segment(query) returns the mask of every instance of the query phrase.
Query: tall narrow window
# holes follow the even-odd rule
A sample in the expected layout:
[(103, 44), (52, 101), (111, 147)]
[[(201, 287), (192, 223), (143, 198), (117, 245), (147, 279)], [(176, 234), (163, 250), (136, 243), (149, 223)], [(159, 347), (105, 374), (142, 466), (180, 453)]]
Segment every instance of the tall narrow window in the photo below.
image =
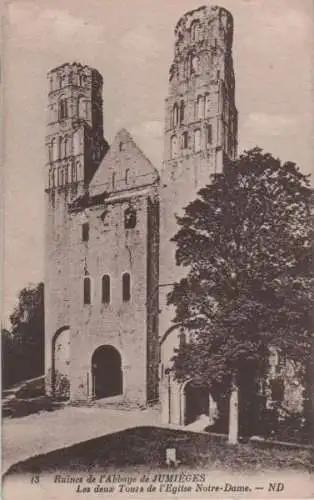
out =
[(191, 41), (198, 41), (199, 39), (199, 25), (198, 21), (196, 21), (192, 23), (191, 28)]
[(205, 96), (205, 116), (206, 118), (210, 116), (210, 96), (211, 95), (207, 94)]
[(184, 101), (182, 101), (180, 102), (179, 119), (181, 125), (184, 121), (184, 116), (185, 106)]
[(85, 242), (89, 240), (89, 223), (83, 223), (82, 226), (82, 241), (84, 241)]
[(83, 282), (84, 303), (85, 304), (91, 304), (91, 280), (89, 276), (85, 276)]
[(67, 157), (68, 143), (68, 138), (66, 137), (64, 138), (63, 151), (63, 156), (66, 157)]
[(201, 132), (199, 129), (195, 131), (194, 136), (194, 150), (195, 152), (199, 152), (201, 149)]
[(59, 110), (59, 119), (64, 119), (68, 117), (68, 112), (67, 99), (63, 98), (60, 99)]
[(63, 145), (63, 138), (61, 137), (59, 137), (59, 159), (62, 159), (63, 157), (64, 152)]
[(64, 170), (64, 181), (65, 185), (67, 185), (69, 181), (68, 170), (69, 172), (69, 166), (67, 165), (65, 165)]
[(199, 71), (199, 58), (197, 56), (193, 56), (191, 60), (191, 74), (200, 72)]
[(76, 166), (74, 162), (73, 162), (71, 166), (71, 180), (72, 182), (76, 182), (77, 177), (76, 172)]
[(116, 176), (115, 172), (113, 173), (112, 174), (112, 189), (115, 189), (116, 185)]
[(196, 110), (196, 118), (198, 119), (202, 119), (204, 116), (204, 98), (203, 96), (199, 96), (197, 97)]
[(173, 126), (175, 127), (178, 123), (178, 106), (176, 102), (173, 107)]
[(129, 178), (129, 168), (126, 168), (125, 173), (125, 183), (128, 184)]
[(51, 142), (48, 146), (48, 159), (49, 163), (52, 163), (53, 161), (53, 147)]
[(185, 131), (182, 136), (182, 149), (187, 149), (188, 147), (188, 133), (189, 132)]
[(206, 132), (207, 135), (206, 138), (207, 147), (210, 147), (212, 144), (212, 125), (210, 124), (208, 124)]
[(104, 275), (102, 278), (102, 303), (109, 303), (110, 301), (110, 276), (108, 275)]
[(128, 273), (124, 273), (122, 277), (122, 297), (124, 302), (126, 302), (130, 300), (131, 293), (130, 288), (130, 274)]

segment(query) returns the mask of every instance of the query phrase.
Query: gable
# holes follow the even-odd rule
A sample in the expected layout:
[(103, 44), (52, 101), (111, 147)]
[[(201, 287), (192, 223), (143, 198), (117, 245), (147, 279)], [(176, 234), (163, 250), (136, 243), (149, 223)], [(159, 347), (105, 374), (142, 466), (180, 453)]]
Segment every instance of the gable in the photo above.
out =
[(117, 134), (109, 150), (91, 180), (89, 192), (91, 196), (99, 195), (105, 191), (112, 193), (145, 186), (150, 185), (157, 181), (159, 176), (157, 171), (148, 159), (136, 144), (129, 133), (125, 129), (121, 129)]

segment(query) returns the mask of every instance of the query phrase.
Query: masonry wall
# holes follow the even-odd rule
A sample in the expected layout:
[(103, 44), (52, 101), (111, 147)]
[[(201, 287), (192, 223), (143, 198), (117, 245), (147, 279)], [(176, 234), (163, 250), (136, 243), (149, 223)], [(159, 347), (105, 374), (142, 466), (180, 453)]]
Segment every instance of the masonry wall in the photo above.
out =
[[(107, 202), (105, 206), (88, 209), (84, 216), (84, 222), (89, 222), (89, 242), (82, 242), (80, 215), (76, 215), (71, 234), (71, 320), (71, 400), (92, 398), (92, 384), (91, 361), (95, 349), (102, 345), (111, 345), (119, 351), (122, 359), (123, 381), (123, 396), (125, 400), (146, 404), (147, 365), (146, 367), (147, 353), (146, 337), (147, 327), (146, 308), (147, 284), (147, 201), (145, 197), (134, 197), (131, 204), (137, 210), (137, 226), (133, 229), (124, 229), (124, 211), (129, 205), (129, 200)], [(111, 287), (111, 300), (109, 304), (101, 304), (101, 281), (104, 274), (110, 275)], [(131, 274), (131, 300), (127, 303), (122, 301), (122, 275), (125, 271)], [(83, 304), (83, 277), (88, 274), (92, 280), (92, 303), (88, 306)]]
[[(221, 172), (228, 158), (234, 158), (237, 150), (237, 112), (235, 104), (235, 82), (232, 56), (233, 20), (230, 12), (218, 7), (201, 7), (185, 14), (178, 22), (175, 28), (174, 56), (169, 73), (169, 92), (165, 104), (165, 119), (164, 158), (161, 175), (161, 227), (160, 282), (170, 284), (179, 280), (186, 274), (186, 270), (176, 266), (175, 255), (175, 245), (170, 241), (178, 229), (176, 215), (183, 215), (183, 208), (195, 199), (200, 188), (211, 182), (211, 174)], [(160, 287), (160, 334), (163, 335), (171, 325), (175, 312), (173, 308), (166, 305), (166, 297), (171, 287)]]

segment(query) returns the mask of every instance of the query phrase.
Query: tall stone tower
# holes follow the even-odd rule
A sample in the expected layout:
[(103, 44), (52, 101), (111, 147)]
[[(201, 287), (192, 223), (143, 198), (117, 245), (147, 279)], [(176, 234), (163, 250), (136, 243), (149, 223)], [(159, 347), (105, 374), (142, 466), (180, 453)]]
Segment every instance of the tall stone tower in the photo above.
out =
[[(161, 177), (161, 216), (160, 283), (160, 334), (162, 338), (170, 331), (175, 310), (166, 305), (166, 296), (170, 289), (168, 285), (180, 279), (182, 271), (175, 265), (175, 245), (169, 241), (177, 233), (176, 215), (182, 214), (182, 209), (195, 198), (199, 189), (209, 183), (211, 174), (222, 171), (227, 158), (234, 158), (237, 152), (237, 111), (235, 103), (235, 82), (232, 53), (233, 31), (233, 17), (226, 9), (215, 6), (204, 6), (184, 14), (175, 26), (175, 42), (174, 55), (169, 74), (169, 91), (165, 108), (165, 131), (164, 156)], [(174, 336), (178, 337), (178, 331), (174, 330), (167, 354), (166, 343), (162, 348), (164, 357), (162, 364), (168, 365), (175, 345)]]
[[(45, 296), (46, 305), (45, 326), (46, 336), (50, 339), (60, 323), (64, 325), (69, 324), (69, 301), (67, 284), (69, 280), (69, 260), (71, 256), (69, 251), (70, 237), (70, 217), (68, 211), (68, 204), (75, 198), (84, 193), (89, 181), (98, 167), (108, 147), (103, 135), (102, 77), (97, 71), (89, 67), (74, 63), (61, 65), (48, 73), (49, 86), (46, 145), (47, 156), (46, 165), (46, 229)], [(46, 341), (46, 366), (49, 366), (51, 341)], [(47, 376), (47, 392), (49, 393), (50, 376)]]

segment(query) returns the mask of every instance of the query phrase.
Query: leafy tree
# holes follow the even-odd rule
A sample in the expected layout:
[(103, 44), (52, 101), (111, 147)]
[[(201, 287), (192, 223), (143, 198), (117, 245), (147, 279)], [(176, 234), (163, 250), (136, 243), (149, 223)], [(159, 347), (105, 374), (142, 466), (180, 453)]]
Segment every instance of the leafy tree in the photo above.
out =
[(168, 296), (168, 303), (175, 305), (176, 313), (174, 320), (190, 331), (191, 342), (182, 344), (175, 354), (173, 369), (178, 380), (184, 380), (191, 377), (219, 392), (230, 390), (232, 379), (237, 381), (246, 401), (257, 392), (256, 383), (262, 378), (267, 366), (269, 346), (274, 346), (293, 361), (300, 362), (303, 368), (308, 367), (311, 359), (312, 329), (311, 319), (312, 281), (311, 242), (312, 238), (311, 219), (311, 191), (308, 178), (291, 162), (284, 163), (258, 148), (254, 148), (226, 166), (223, 173), (213, 175), (211, 184), (200, 190), (197, 199), (186, 206), (184, 216), (178, 218), (179, 229), (173, 240), (176, 244), (176, 260), (178, 265), (186, 267), (187, 273), (185, 278), (175, 284)]
[(11, 327), (10, 331), (6, 330), (2, 330), (2, 366), (3, 386), (5, 387), (26, 379), (35, 377), (44, 374), (44, 286), (42, 282), (37, 285), (25, 288), (23, 288), (19, 294), (19, 300), (17, 305), (10, 317)]

